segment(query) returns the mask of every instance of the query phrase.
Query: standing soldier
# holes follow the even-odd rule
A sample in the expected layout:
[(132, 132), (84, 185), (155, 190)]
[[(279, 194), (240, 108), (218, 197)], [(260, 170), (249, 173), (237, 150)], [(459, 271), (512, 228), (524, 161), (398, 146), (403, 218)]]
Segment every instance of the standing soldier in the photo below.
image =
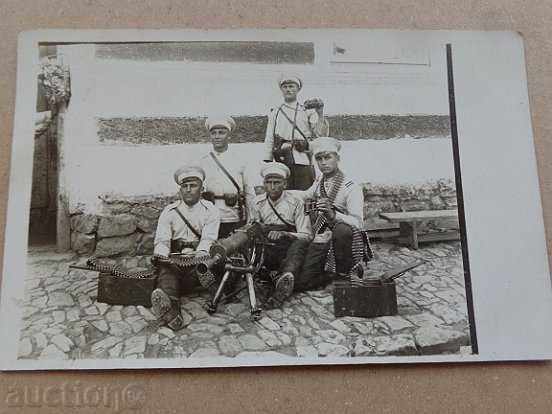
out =
[[(211, 202), (200, 199), (202, 186), (205, 178), (205, 172), (198, 166), (186, 166), (177, 170), (174, 174), (174, 179), (179, 187), (180, 200), (166, 206), (159, 217), (154, 243), (154, 253), (159, 269), (159, 275), (156, 288), (151, 294), (152, 310), (156, 316), (174, 330), (178, 330), (186, 325), (180, 310), (180, 296), (200, 286), (200, 282), (192, 268), (188, 271), (184, 272), (174, 265), (165, 260), (172, 253), (187, 253), (191, 256), (207, 256), (211, 246), (217, 239), (220, 221), (219, 211)], [(207, 285), (214, 283), (214, 279), (210, 283), (203, 281)]]
[(372, 254), (367, 237), (363, 230), (363, 195), (361, 187), (345, 176), (339, 167), (341, 143), (335, 139), (328, 137), (322, 137), (312, 141), (313, 155), (322, 174), (306, 192), (293, 192), (305, 199), (305, 209), (310, 218), (314, 238), (308, 249), (300, 277), (295, 282), (297, 290), (302, 290), (315, 288), (325, 284), (330, 281), (332, 277), (343, 278), (348, 278), (362, 262), (372, 258)]
[(221, 222), (219, 233), (219, 238), (225, 238), (234, 230), (244, 225), (248, 220), (248, 206), (252, 200), (253, 196), (250, 192), (249, 184), (246, 177), (246, 165), (243, 155), (229, 149), (229, 145), (231, 133), (235, 126), (235, 122), (231, 116), (222, 116), (218, 117), (209, 117), (206, 121), (205, 126), (209, 133), (213, 147), (211, 151), (200, 160), (200, 165), (204, 170), (206, 175), (203, 198), (212, 202), (220, 210)]
[(276, 244), (266, 250), (264, 264), (271, 271), (279, 271), (271, 278), (274, 285), (274, 291), (271, 298), (275, 306), (281, 305), (285, 299), (289, 297), (293, 291), (295, 277), (299, 274), (307, 248), (312, 237), (309, 219), (304, 213), (302, 200), (286, 190), (287, 180), (290, 174), (290, 170), (286, 165), (276, 162), (271, 162), (264, 165), (261, 170), (266, 194), (257, 195), (253, 204), (253, 220), (262, 224), (269, 240)]
[(291, 174), (287, 189), (296, 190), (307, 190), (314, 181), (315, 176), (309, 141), (317, 137), (328, 135), (328, 122), (324, 119), (323, 108), (323, 102), (319, 99), (311, 99), (303, 104), (297, 103), (297, 96), (302, 87), (302, 82), (299, 77), (286, 75), (281, 77), (279, 85), (284, 101), (280, 106), (271, 109), (268, 115), (268, 122), (265, 139), (265, 162), (274, 160), (284, 163), (290, 168)]

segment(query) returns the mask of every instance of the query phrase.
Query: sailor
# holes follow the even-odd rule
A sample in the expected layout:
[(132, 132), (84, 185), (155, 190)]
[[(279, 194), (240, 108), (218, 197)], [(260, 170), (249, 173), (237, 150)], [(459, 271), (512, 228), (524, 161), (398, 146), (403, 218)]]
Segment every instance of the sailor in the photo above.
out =
[(301, 104), (297, 101), (297, 96), (303, 85), (302, 80), (296, 75), (283, 75), (279, 80), (278, 84), (282, 93), (284, 102), (278, 106), (270, 109), (265, 138), (265, 152), (264, 161), (276, 160), (286, 164), (290, 169), (291, 174), (288, 183), (288, 189), (295, 190), (307, 190), (314, 181), (315, 175), (310, 149), (310, 141), (316, 137), (328, 135), (328, 122), (324, 119), (323, 102), (319, 99), (313, 99)]
[(185, 326), (190, 321), (185, 321), (180, 310), (180, 296), (203, 284), (205, 288), (213, 284), (214, 280), (199, 281), (193, 270), (185, 272), (164, 260), (172, 253), (181, 253), (191, 257), (207, 256), (211, 245), (217, 240), (220, 222), (219, 210), (211, 202), (201, 199), (201, 192), (206, 173), (198, 166), (189, 165), (179, 168), (174, 174), (174, 180), (178, 186), (179, 200), (166, 206), (159, 217), (154, 243), (154, 257), (158, 258), (159, 275), (156, 288), (151, 294), (152, 310), (157, 317), (171, 329), (178, 330)]
[(210, 201), (219, 209), (221, 220), (219, 238), (225, 238), (234, 230), (244, 225), (248, 220), (249, 206), (253, 199), (253, 191), (247, 179), (245, 158), (230, 147), (231, 134), (236, 125), (234, 119), (229, 116), (223, 115), (206, 118), (205, 126), (211, 138), (212, 150), (200, 160), (200, 165), (205, 172), (204, 191), (201, 197)]
[(294, 193), (305, 200), (305, 209), (310, 218), (314, 237), (308, 249), (301, 274), (295, 281), (297, 290), (316, 288), (325, 284), (333, 278), (348, 278), (362, 265), (362, 261), (368, 261), (372, 256), (366, 233), (362, 230), (364, 221), (362, 188), (343, 173), (339, 167), (341, 143), (332, 137), (320, 137), (312, 142), (312, 152), (321, 174), (307, 191)]
[(253, 205), (253, 221), (261, 223), (269, 241), (273, 242), (276, 246), (270, 246), (265, 252), (265, 266), (271, 271), (270, 276), (275, 288), (271, 297), (272, 306), (279, 306), (293, 293), (294, 277), (299, 274), (307, 248), (311, 239), (311, 228), (309, 219), (304, 213), (302, 200), (292, 195), (290, 191), (286, 190), (287, 181), (290, 175), (290, 169), (285, 165), (278, 162), (271, 162), (263, 165), (261, 172), (266, 193), (256, 196)]

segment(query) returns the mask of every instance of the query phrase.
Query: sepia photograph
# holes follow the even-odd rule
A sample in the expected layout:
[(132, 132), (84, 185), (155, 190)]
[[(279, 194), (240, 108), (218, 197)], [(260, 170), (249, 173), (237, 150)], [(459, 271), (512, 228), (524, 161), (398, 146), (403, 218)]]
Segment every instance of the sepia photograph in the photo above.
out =
[(260, 365), (370, 362), (388, 356), (399, 362), (440, 355), (461, 358), (478, 354), (465, 211), (460, 164), (463, 131), (457, 129), (454, 75), (454, 45), (438, 37), (399, 32), (303, 32), (295, 41), (293, 35), (191, 36), (187, 39), (158, 41), (38, 41), (32, 55), (36, 94), (26, 110), (33, 110), (32, 180), (29, 186), (24, 282), (16, 335), (18, 361), (47, 361), (57, 368), (56, 361), (117, 360), (120, 367), (133, 360), (178, 360), (177, 366)]

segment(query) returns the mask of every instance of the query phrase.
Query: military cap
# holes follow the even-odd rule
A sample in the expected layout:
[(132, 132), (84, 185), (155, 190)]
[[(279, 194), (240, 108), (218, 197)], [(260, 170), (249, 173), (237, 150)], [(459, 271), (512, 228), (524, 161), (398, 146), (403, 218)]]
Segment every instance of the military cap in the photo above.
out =
[(290, 170), (285, 164), (278, 162), (270, 162), (264, 164), (261, 169), (261, 176), (264, 178), (269, 175), (276, 175), (282, 177), (286, 180), (290, 175)]
[(302, 87), (302, 81), (300, 77), (296, 75), (292, 74), (284, 74), (279, 77), (278, 85), (281, 87), (284, 83), (288, 83), (292, 82), (297, 84), (300, 90)]
[(339, 153), (341, 149), (341, 143), (337, 139), (330, 137), (319, 137), (311, 142), (311, 147), (313, 155), (314, 156), (319, 153), (324, 152), (332, 152)]
[(188, 165), (180, 167), (176, 170), (174, 174), (174, 178), (175, 182), (179, 185), (187, 178), (198, 178), (203, 182), (205, 178), (205, 174), (204, 170), (200, 167), (195, 165)]
[(215, 127), (224, 127), (231, 131), (235, 128), (236, 124), (233, 118), (229, 116), (223, 116), (209, 116), (205, 122), (205, 126), (208, 131)]

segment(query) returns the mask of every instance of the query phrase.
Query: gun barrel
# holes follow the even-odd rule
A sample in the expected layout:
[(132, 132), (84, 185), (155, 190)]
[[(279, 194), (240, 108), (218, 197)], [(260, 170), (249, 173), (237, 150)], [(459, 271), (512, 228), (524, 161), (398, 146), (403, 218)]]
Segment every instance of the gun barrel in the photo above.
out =
[(223, 256), (219, 254), (215, 254), (214, 257), (207, 259), (203, 262), (198, 264), (196, 267), (196, 272), (201, 275), (205, 274), (216, 265), (221, 262), (224, 258)]

